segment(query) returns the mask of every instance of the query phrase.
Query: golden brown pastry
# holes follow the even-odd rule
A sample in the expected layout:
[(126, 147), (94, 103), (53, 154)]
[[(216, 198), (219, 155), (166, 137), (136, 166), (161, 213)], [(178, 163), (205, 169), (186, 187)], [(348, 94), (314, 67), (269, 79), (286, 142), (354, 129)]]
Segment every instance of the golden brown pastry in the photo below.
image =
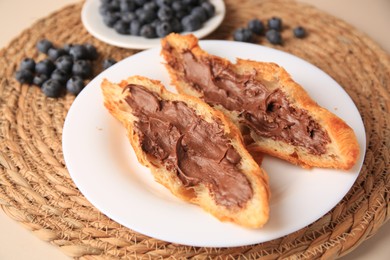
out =
[(225, 114), (240, 128), (248, 149), (252, 151), (260, 151), (283, 159), (306, 168), (314, 167), (328, 167), (348, 170), (356, 163), (359, 153), (359, 146), (354, 132), (344, 121), (315, 103), (301, 86), (297, 84), (283, 68), (273, 63), (260, 62), (238, 59), (234, 64), (225, 59), (207, 53), (199, 47), (197, 38), (192, 35), (185, 35), (171, 34), (162, 40), (162, 55), (165, 59), (167, 68), (173, 84), (179, 92), (198, 97)]
[(269, 188), (267, 175), (256, 163), (244, 147), (239, 130), (220, 112), (215, 110), (197, 98), (170, 93), (159, 82), (138, 76), (134, 76), (117, 84), (104, 80), (101, 85), (105, 106), (113, 116), (119, 120), (127, 130), (128, 137), (140, 163), (150, 168), (156, 181), (168, 188), (173, 194), (182, 199), (198, 205), (222, 221), (230, 221), (246, 227), (256, 228), (262, 226), (267, 222), (269, 215)]

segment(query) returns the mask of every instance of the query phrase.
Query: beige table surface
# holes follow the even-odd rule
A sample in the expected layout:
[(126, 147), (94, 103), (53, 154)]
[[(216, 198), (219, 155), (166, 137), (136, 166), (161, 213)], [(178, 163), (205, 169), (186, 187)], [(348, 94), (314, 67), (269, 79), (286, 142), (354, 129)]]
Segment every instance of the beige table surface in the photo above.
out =
[[(368, 35), (390, 54), (390, 0), (300, 0), (300, 1), (309, 3), (335, 16), (343, 19)], [(59, 260), (70, 259), (57, 248), (47, 243), (40, 240), (30, 232), (11, 219), (0, 209), (0, 260), (12, 260), (27, 259), (31, 260), (54, 259)], [(24, 29), (30, 26), (33, 22), (66, 5), (77, 2), (77, 0), (0, 0), (0, 48), (5, 47), (11, 39), (15, 37)], [(365, 242), (350, 254), (342, 258), (344, 260), (363, 260), (367, 259), (374, 260), (381, 260), (390, 259), (390, 223), (386, 223), (375, 236)]]

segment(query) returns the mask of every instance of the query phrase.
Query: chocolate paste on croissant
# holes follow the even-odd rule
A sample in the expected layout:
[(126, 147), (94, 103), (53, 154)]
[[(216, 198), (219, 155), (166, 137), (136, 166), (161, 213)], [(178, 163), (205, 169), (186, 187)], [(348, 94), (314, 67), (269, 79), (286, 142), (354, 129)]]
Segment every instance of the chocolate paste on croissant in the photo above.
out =
[(171, 171), (176, 171), (179, 178), (185, 187), (191, 187), (202, 184), (208, 187), (211, 191), (217, 204), (228, 207), (233, 206), (241, 207), (254, 195), (250, 183), (247, 178), (238, 168), (241, 157), (231, 144), (229, 140), (225, 135), (220, 122), (216, 121), (208, 122), (203, 119), (191, 108), (181, 101), (172, 101), (160, 99), (156, 94), (140, 85), (130, 84), (123, 90), (131, 92), (125, 99), (132, 110), (132, 114), (138, 119), (134, 124), (143, 151), (158, 161)]
[[(311, 154), (320, 155), (326, 153), (326, 146), (330, 141), (328, 134), (322, 129), (318, 123), (313, 120), (307, 111), (291, 106), (286, 96), (280, 89), (270, 90), (256, 79), (256, 73), (255, 69), (251, 74), (241, 75), (235, 72), (217, 58), (206, 58), (199, 60), (189, 50), (182, 53), (180, 59), (173, 54), (171, 59), (167, 61), (171, 67), (181, 72), (184, 78), (181, 79), (199, 92), (203, 94), (201, 98), (206, 102), (212, 106), (219, 105), (230, 111), (238, 112), (240, 122), (246, 127), (252, 129), (258, 136), (270, 138), (306, 148)], [(243, 133), (245, 139), (247, 144), (254, 141)], [(166, 51), (170, 51), (170, 45), (163, 46)]]

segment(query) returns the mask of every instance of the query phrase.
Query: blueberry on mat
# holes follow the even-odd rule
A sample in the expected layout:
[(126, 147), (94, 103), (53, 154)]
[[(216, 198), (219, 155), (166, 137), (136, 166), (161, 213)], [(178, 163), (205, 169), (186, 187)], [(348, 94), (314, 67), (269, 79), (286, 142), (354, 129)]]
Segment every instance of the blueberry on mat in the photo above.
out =
[(51, 79), (57, 80), (58, 81), (62, 84), (65, 84), (69, 77), (68, 73), (63, 70), (59, 69), (55, 69), (52, 73), (51, 75)]
[(234, 32), (233, 37), (235, 41), (246, 42), (252, 42), (253, 38), (253, 35), (251, 30), (246, 28), (239, 28)]
[(50, 97), (54, 98), (59, 97), (62, 93), (64, 89), (63, 85), (58, 81), (54, 79), (49, 79), (43, 83), (41, 88), (43, 93), (47, 96)]
[(113, 58), (109, 58), (102, 61), (104, 62), (102, 64), (103, 70), (105, 70), (110, 67), (116, 63), (116, 60), (112, 59)]
[(70, 57), (71, 55), (74, 60), (87, 59), (88, 59), (88, 51), (86, 47), (84, 45), (80, 44), (76, 44), (72, 46), (69, 51)]
[(66, 88), (68, 92), (74, 94), (74, 95), (78, 95), (85, 86), (84, 82), (82, 78), (77, 76), (72, 76), (66, 83)]
[(50, 77), (51, 73), (53, 72), (55, 68), (55, 64), (49, 59), (45, 59), (43, 60), (38, 62), (35, 67), (35, 70), (37, 74), (44, 74), (49, 77)]
[(47, 76), (44, 74), (38, 74), (34, 76), (33, 80), (33, 84), (40, 87), (42, 86), (44, 82), (48, 80), (48, 76)]
[(277, 44), (281, 45), (282, 43), (282, 37), (279, 31), (273, 29), (266, 31), (266, 37), (268, 41), (272, 44), (277, 45)]
[(41, 39), (43, 40), (38, 41), (37, 46), (36, 46), (39, 51), (46, 54), (48, 53), (49, 49), (53, 47), (53, 46), (52, 42), (46, 39)]
[(55, 62), (56, 68), (59, 69), (60, 69), (68, 73), (69, 75), (72, 71), (73, 61), (72, 57), (68, 55), (66, 55), (59, 57)]
[(67, 53), (64, 49), (60, 48), (55, 48), (53, 47), (48, 50), (48, 55), (50, 59), (54, 61), (58, 58), (62, 56), (67, 54)]
[(282, 19), (277, 17), (272, 17), (272, 18), (268, 20), (268, 27), (269, 29), (273, 29), (277, 31), (281, 31), (282, 29)]
[(73, 64), (72, 71), (72, 75), (76, 76), (80, 76), (82, 78), (88, 78), (92, 73), (92, 68), (91, 63), (87, 60), (76, 60)]
[(293, 30), (294, 36), (297, 38), (304, 38), (306, 35), (306, 30), (301, 26), (297, 26), (299, 27), (295, 27)]
[(248, 22), (248, 29), (249, 29), (254, 33), (258, 35), (261, 35), (264, 31), (264, 24), (258, 19), (253, 19)]
[(31, 58), (25, 58), (21, 61), (19, 69), (22, 70), (30, 70), (28, 71), (34, 72), (35, 70), (35, 65), (36, 65), (35, 61)]
[(25, 70), (20, 70), (16, 71), (15, 76), (15, 77), (20, 83), (25, 84), (31, 84), (33, 82), (34, 74), (30, 70), (24, 69)]

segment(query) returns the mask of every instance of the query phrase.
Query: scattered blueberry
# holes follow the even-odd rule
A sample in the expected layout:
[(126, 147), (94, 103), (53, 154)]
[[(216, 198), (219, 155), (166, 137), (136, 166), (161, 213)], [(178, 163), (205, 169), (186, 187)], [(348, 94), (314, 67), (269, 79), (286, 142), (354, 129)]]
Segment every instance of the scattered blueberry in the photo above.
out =
[(88, 78), (92, 73), (92, 68), (91, 63), (87, 60), (76, 60), (73, 64), (72, 70), (72, 74), (76, 76), (79, 76), (83, 78)]
[(51, 73), (53, 72), (55, 68), (55, 64), (49, 59), (44, 59), (36, 64), (35, 69), (36, 73), (39, 74), (44, 74), (49, 77), (50, 77)]
[(43, 83), (41, 88), (43, 92), (46, 96), (54, 98), (59, 97), (62, 93), (64, 89), (63, 85), (58, 81), (54, 79), (49, 79)]
[(15, 77), (20, 83), (25, 84), (31, 84), (33, 82), (34, 74), (30, 70), (24, 69), (22, 70), (20, 70), (16, 71), (15, 76)]
[(68, 73), (69, 74), (71, 73), (73, 64), (73, 60), (71, 56), (67, 55), (66, 55), (59, 57), (55, 62), (56, 68), (59, 69), (60, 69)]
[[(77, 95), (85, 85), (84, 79), (89, 78), (92, 74), (92, 61), (98, 59), (98, 52), (94, 45), (90, 44), (64, 44), (62, 48), (55, 47), (48, 39), (44, 39), (37, 42), (37, 47), (40, 52), (47, 54), (48, 57), (36, 63), (33, 59), (29, 58), (22, 59), (18, 69), (15, 73), (15, 79), (22, 83), (31, 84), (41, 87), (43, 93), (49, 97), (56, 97), (60, 96), (67, 85), (68, 92)], [(100, 0), (103, 2), (110, 2), (113, 0)], [(116, 5), (111, 9), (119, 9)], [(112, 64), (116, 62), (112, 60), (108, 63)], [(119, 1), (128, 1), (126, 0), (117, 0), (119, 5)], [(109, 66), (107, 62), (105, 66)]]
[(48, 77), (44, 74), (38, 74), (34, 76), (33, 80), (33, 84), (38, 86), (41, 87), (44, 82), (48, 80)]
[(88, 51), (86, 47), (84, 45), (80, 44), (75, 44), (70, 48), (69, 53), (73, 58), (74, 60), (87, 59), (88, 59)]
[(66, 55), (67, 53), (64, 49), (60, 48), (55, 48), (53, 47), (48, 50), (48, 54), (49, 58), (50, 58), (54, 61), (61, 56)]
[(87, 51), (87, 58), (90, 60), (96, 60), (98, 58), (98, 54), (97, 50), (94, 45), (88, 43), (84, 45)]
[(46, 39), (41, 39), (43, 40), (38, 41), (37, 45), (37, 49), (41, 52), (47, 54), (50, 48), (54, 47), (53, 46), (52, 42)]
[(102, 64), (103, 70), (105, 70), (110, 67), (116, 63), (116, 60), (112, 59), (113, 58), (109, 58), (102, 61), (104, 62)]
[(277, 45), (277, 44), (281, 45), (282, 43), (282, 37), (279, 31), (272, 29), (267, 31), (265, 37), (266, 35), (267, 40), (272, 44)]
[(234, 33), (233, 37), (235, 41), (246, 42), (252, 42), (253, 40), (253, 35), (251, 30), (246, 28), (238, 28)]
[(272, 29), (277, 31), (281, 31), (282, 29), (282, 19), (281, 19), (277, 17), (272, 17), (272, 18), (268, 20), (268, 29)]
[(297, 26), (299, 27), (295, 27), (293, 30), (294, 36), (297, 38), (304, 38), (306, 35), (306, 30), (301, 26)]
[(264, 24), (258, 19), (253, 19), (248, 22), (248, 29), (249, 29), (254, 33), (258, 35), (261, 35), (264, 31)]
[(78, 95), (85, 86), (84, 82), (82, 78), (77, 76), (73, 76), (67, 81), (66, 86), (66, 90), (71, 93), (75, 95)]
[(31, 58), (26, 58), (22, 60), (19, 68), (21, 70), (28, 70), (32, 72), (36, 71), (35, 70), (35, 65), (36, 65), (34, 60)]
[(69, 77), (68, 73), (63, 70), (59, 69), (56, 69), (52, 72), (51, 76), (51, 80), (52, 79), (59, 81), (60, 83), (65, 84)]

